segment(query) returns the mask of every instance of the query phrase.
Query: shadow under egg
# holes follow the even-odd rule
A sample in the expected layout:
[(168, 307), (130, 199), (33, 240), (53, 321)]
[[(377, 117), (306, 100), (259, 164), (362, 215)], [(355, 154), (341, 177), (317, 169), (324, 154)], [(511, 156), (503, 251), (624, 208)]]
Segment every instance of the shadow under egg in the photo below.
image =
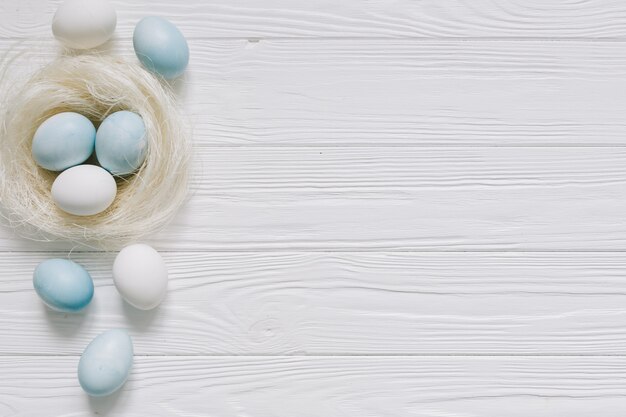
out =
[(122, 306), (124, 314), (129, 325), (132, 330), (140, 332), (145, 332), (149, 331), (153, 323), (159, 315), (161, 316), (160, 321), (163, 321), (163, 312), (160, 305), (150, 310), (143, 310), (135, 308), (126, 301), (122, 301)]
[(108, 396), (98, 397), (91, 396), (85, 393), (85, 395), (88, 399), (89, 407), (95, 414), (103, 416), (109, 415), (110, 413), (115, 411), (116, 406), (120, 404), (120, 397), (124, 396), (125, 397), (129, 395), (132, 390), (130, 389), (131, 379), (129, 378), (121, 388)]
[(82, 310), (72, 313), (62, 312), (54, 310), (42, 303), (40, 303), (40, 308), (44, 310), (45, 317), (48, 324), (48, 328), (58, 336), (67, 337), (73, 336), (79, 332), (86, 322), (86, 318), (91, 308), (92, 303)]

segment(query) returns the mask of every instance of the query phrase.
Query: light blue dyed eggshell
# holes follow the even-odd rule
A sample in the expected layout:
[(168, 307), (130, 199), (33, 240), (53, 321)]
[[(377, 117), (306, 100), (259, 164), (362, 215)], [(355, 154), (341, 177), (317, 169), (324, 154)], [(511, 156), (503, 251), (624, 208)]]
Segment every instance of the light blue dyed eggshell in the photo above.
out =
[(189, 50), (187, 42), (180, 30), (173, 24), (164, 18), (153, 16), (143, 18), (136, 26), (133, 35), (133, 44), (137, 57), (147, 69), (162, 76), (167, 79), (174, 78), (182, 74), (187, 66), (189, 59)]
[(128, 111), (118, 111), (105, 118), (97, 130), (95, 148), (97, 158), (101, 166), (113, 174), (119, 175), (123, 175), (131, 173), (139, 168), (146, 158), (147, 144), (146, 130), (143, 120), (138, 114)]
[(86, 393), (92, 396), (107, 396), (120, 389), (129, 376), (133, 361), (133, 347), (131, 338), (125, 330), (114, 329), (102, 333), (92, 340), (85, 349), (80, 359), (78, 367), (78, 377), (80, 385)]
[(33, 284), (36, 292), (46, 305), (55, 310), (63, 312), (76, 312), (85, 308), (90, 302), (94, 293), (94, 288), (92, 279), (89, 273), (80, 265), (72, 261), (65, 259), (50, 259), (40, 263), (36, 268), (33, 275)]
[(33, 136), (32, 147), (32, 155), (39, 166), (52, 171), (62, 171), (68, 168), (82, 163), (87, 160), (94, 151), (96, 130), (92, 122), (83, 115), (72, 112), (63, 112), (46, 119), (38, 128)]

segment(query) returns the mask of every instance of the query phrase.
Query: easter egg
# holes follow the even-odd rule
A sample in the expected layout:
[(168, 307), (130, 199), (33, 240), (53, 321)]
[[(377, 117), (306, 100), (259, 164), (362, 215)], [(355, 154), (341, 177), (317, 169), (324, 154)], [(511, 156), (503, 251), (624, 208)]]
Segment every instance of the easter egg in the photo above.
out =
[(101, 166), (112, 173), (118, 175), (123, 175), (131, 173), (139, 168), (146, 158), (147, 145), (146, 130), (143, 120), (138, 114), (128, 111), (118, 111), (105, 118), (99, 127), (96, 134), (95, 149), (97, 158)]
[(118, 291), (127, 302), (138, 309), (149, 310), (160, 304), (166, 294), (168, 277), (166, 265), (158, 252), (150, 246), (143, 244), (134, 244), (126, 247), (121, 250), (114, 261), (113, 274), (114, 283)]
[(109, 2), (105, 0), (65, 0), (58, 8), (53, 18), (52, 27), (53, 35), (67, 47), (78, 49), (86, 49), (93, 48), (102, 44), (111, 38), (116, 26), (117, 18), (115, 10)]
[(115, 180), (109, 172), (98, 166), (92, 165), (80, 165), (71, 168), (58, 175), (53, 184), (51, 189), (52, 199), (60, 209), (70, 214), (81, 216), (95, 215), (107, 209), (114, 200), (117, 192), (117, 188)]
[(40, 263), (36, 268), (33, 275), (33, 284), (36, 292), (46, 305), (54, 310), (64, 312), (76, 312), (81, 310), (89, 304), (94, 294), (94, 288), (92, 279), (89, 273), (80, 265), (72, 261), (65, 259), (49, 259)]
[(167, 79), (175, 78), (184, 72), (189, 60), (189, 50), (186, 39), (176, 26), (164, 18), (153, 16), (143, 18), (136, 26), (133, 35), (133, 45), (137, 56), (141, 63), (149, 70), (154, 73), (158, 74)]
[(131, 338), (125, 330), (114, 329), (102, 333), (93, 339), (85, 349), (79, 361), (78, 370), (78, 377), (80, 385), (86, 393), (92, 396), (107, 396), (120, 389), (129, 376), (133, 361), (133, 347)]
[(54, 171), (62, 171), (68, 168), (82, 163), (87, 160), (94, 151), (96, 130), (92, 122), (84, 116), (73, 112), (63, 112), (46, 119), (37, 129), (33, 137), (32, 146), (32, 155), (38, 165), (46, 169)]

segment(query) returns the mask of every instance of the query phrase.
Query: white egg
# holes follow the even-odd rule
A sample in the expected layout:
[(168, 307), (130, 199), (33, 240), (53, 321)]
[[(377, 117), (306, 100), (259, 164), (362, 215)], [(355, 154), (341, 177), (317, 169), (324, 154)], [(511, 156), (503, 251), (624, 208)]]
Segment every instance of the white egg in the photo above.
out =
[(109, 172), (98, 166), (92, 165), (79, 165), (68, 169), (62, 172), (55, 180), (52, 186), (51, 192), (53, 200), (60, 209), (68, 213), (79, 216), (88, 216), (97, 214), (105, 210), (111, 205), (115, 198), (117, 192), (117, 188), (115, 180)]
[(105, 0), (67, 0), (59, 6), (54, 16), (52, 24), (52, 32), (56, 38), (68, 47), (78, 49), (89, 49), (101, 45), (110, 39), (116, 27), (117, 19), (115, 10), (109, 2)]
[(151, 247), (145, 244), (133, 244), (122, 249), (115, 259), (113, 267), (113, 275), (114, 283), (118, 291), (127, 302), (138, 309), (145, 310), (153, 309), (160, 304), (166, 294), (168, 277), (166, 265), (159, 253)]

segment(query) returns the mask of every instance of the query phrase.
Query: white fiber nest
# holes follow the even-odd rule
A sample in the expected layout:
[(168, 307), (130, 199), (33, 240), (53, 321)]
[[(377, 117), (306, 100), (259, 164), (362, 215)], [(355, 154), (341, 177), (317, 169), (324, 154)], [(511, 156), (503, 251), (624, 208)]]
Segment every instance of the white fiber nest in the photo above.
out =
[[(55, 240), (59, 238), (99, 248), (113, 249), (159, 229), (170, 219), (184, 201), (187, 193), (190, 145), (172, 93), (154, 76), (138, 66), (113, 57), (94, 55), (63, 56), (40, 70), (6, 98), (0, 122), (0, 201), (3, 207), (3, 214), (12, 226), (24, 232), (27, 237), (38, 240)], [(51, 197), (51, 185), (58, 174), (39, 167), (31, 156), (31, 144), (34, 133), (40, 124), (49, 117), (60, 112), (71, 111), (85, 115), (97, 126), (108, 114), (120, 110), (129, 110), (137, 113), (143, 118), (148, 138), (148, 150), (146, 160), (136, 173), (116, 179), (118, 191), (115, 201), (107, 210), (97, 215), (81, 217), (68, 214), (57, 208)]]

